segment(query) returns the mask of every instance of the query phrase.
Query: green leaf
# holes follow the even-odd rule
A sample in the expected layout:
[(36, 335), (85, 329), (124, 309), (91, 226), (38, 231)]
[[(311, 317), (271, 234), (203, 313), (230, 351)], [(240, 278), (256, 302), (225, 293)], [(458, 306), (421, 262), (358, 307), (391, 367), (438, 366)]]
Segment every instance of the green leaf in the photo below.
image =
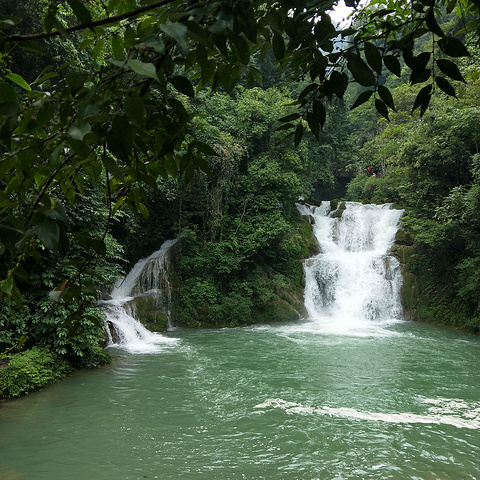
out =
[(426, 23), (429, 30), (438, 36), (443, 37), (445, 36), (445, 34), (440, 27), (435, 18), (434, 11), (433, 7), (431, 8), (430, 8), (428, 13), (426, 17)]
[(273, 36), (272, 42), (272, 46), (275, 57), (278, 60), (282, 60), (285, 56), (285, 45), (284, 40), (281, 34), (276, 32)]
[(307, 121), (310, 128), (312, 132), (318, 140), (319, 137), (320, 131), (320, 125), (318, 120), (315, 115), (311, 112), (307, 112)]
[(378, 86), (378, 92), (381, 99), (388, 107), (395, 111), (396, 111), (394, 104), (394, 101), (391, 93), (388, 88), (382, 85)]
[(444, 53), (452, 57), (457, 57), (470, 56), (470, 54), (465, 46), (461, 41), (456, 38), (452, 37), (443, 37), (437, 42)]
[(11, 296), (12, 290), (13, 290), (14, 282), (13, 276), (11, 276), (0, 282), (0, 290), (9, 296)]
[(19, 48), (20, 48), (31, 53), (47, 56), (50, 54), (47, 50), (36, 43), (32, 41), (23, 41), (19, 43)]
[(121, 60), (123, 57), (123, 43), (122, 38), (118, 35), (114, 34), (116, 35), (113, 35), (111, 41), (113, 54), (114, 54), (117, 60)]
[(319, 85), (315, 83), (313, 83), (309, 85), (300, 93), (299, 98), (300, 99), (304, 98), (305, 97), (314, 91), (319, 88)]
[(184, 50), (188, 50), (188, 29), (183, 23), (173, 22), (175, 23), (161, 24), (160, 29), (167, 35), (174, 39), (180, 46)]
[(292, 121), (301, 117), (302, 116), (298, 113), (295, 113), (288, 115), (278, 119), (278, 121), (283, 122), (288, 122)]
[(416, 110), (415, 109), (424, 105), (428, 105), (430, 101), (432, 88), (431, 84), (422, 88), (417, 95), (412, 110)]
[(249, 46), (247, 42), (243, 36), (237, 36), (234, 40), (235, 51), (237, 57), (243, 65), (248, 65), (250, 58), (250, 50)]
[(33, 230), (37, 235), (39, 239), (47, 249), (52, 251), (57, 252), (59, 247), (60, 233), (60, 229), (58, 224), (53, 219), (46, 218), (39, 224), (34, 226)]
[(398, 58), (392, 55), (386, 55), (383, 60), (385, 65), (387, 69), (398, 77), (402, 76), (401, 75), (401, 67)]
[(442, 91), (448, 95), (456, 97), (455, 89), (454, 88), (445, 78), (436, 76), (435, 80), (436, 84)]
[(373, 93), (373, 91), (372, 90), (368, 90), (363, 92), (358, 96), (358, 97), (352, 106), (351, 109), (352, 110), (356, 108), (369, 100)]
[(320, 100), (315, 100), (313, 103), (313, 112), (318, 121), (318, 122), (323, 129), (326, 119), (326, 110), (323, 104)]
[(370, 86), (375, 85), (375, 77), (373, 73), (367, 65), (358, 55), (351, 53), (349, 56), (347, 66), (350, 71), (356, 82), (363, 86)]
[(127, 64), (135, 73), (160, 81), (157, 75), (155, 66), (151, 63), (145, 63), (139, 60), (135, 59), (130, 59)]
[(101, 52), (103, 51), (104, 47), (104, 41), (102, 40), (97, 40), (95, 46), (93, 50), (93, 58), (96, 59), (97, 59)]
[(300, 122), (297, 127), (294, 134), (294, 140), (295, 148), (299, 144), (303, 137), (303, 135), (304, 129), (302, 124)]
[(17, 115), (19, 110), (19, 101), (17, 95), (13, 86), (8, 83), (2, 82), (0, 85), (0, 116), (12, 117)]
[(116, 115), (115, 116), (112, 123), (112, 129), (107, 138), (107, 145), (114, 155), (127, 162), (131, 153), (133, 145), (133, 132), (130, 124), (124, 116)]
[(218, 156), (218, 153), (209, 145), (203, 142), (197, 141), (195, 144), (199, 151), (207, 155), (214, 156)]
[(195, 96), (193, 85), (187, 77), (179, 75), (176, 75), (169, 80), (172, 85), (180, 92), (192, 98)]
[(388, 120), (389, 120), (388, 108), (387, 107), (381, 100), (377, 99), (375, 99), (375, 106), (378, 113)]
[(380, 75), (382, 68), (382, 57), (377, 47), (373, 44), (367, 41), (364, 46), (365, 56), (370, 67), (374, 70)]
[(89, 11), (80, 0), (67, 0), (68, 5), (69, 4), (78, 20), (83, 24), (87, 24), (92, 22), (92, 18)]
[(6, 77), (19, 86), (24, 89), (28, 91), (32, 90), (29, 84), (19, 75), (14, 73), (9, 73)]
[(129, 122), (133, 124), (138, 126), (142, 125), (144, 119), (146, 115), (146, 111), (141, 97), (137, 93), (133, 91), (128, 93), (125, 97), (125, 104), (124, 102), (125, 113)]
[(91, 132), (91, 127), (89, 123), (80, 122), (76, 122), (69, 128), (68, 133), (68, 134), (73, 140), (82, 141), (83, 141), (85, 136)]
[(332, 85), (333, 91), (338, 98), (342, 99), (348, 86), (348, 77), (345, 73), (341, 73), (337, 71), (333, 71), (330, 77), (330, 81)]
[(416, 70), (412, 71), (409, 81), (413, 84), (426, 82), (430, 77), (431, 75), (431, 69), (425, 69), (420, 71)]
[(439, 69), (446, 75), (451, 78), (455, 80), (461, 81), (465, 84), (465, 80), (456, 64), (450, 60), (444, 59), (437, 59), (436, 63)]

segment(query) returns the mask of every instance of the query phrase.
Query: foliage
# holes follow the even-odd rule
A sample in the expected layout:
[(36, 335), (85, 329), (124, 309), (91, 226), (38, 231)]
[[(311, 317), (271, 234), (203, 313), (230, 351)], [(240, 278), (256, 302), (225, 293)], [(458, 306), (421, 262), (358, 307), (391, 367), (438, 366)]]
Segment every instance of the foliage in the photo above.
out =
[[(357, 105), (372, 97), (379, 113), (387, 117), (389, 109), (395, 109), (391, 93), (380, 81), (384, 67), (398, 75), (398, 58), (400, 54), (412, 72), (410, 80), (417, 84), (432, 78), (439, 90), (455, 94), (448, 79), (463, 80), (453, 63), (445, 57), (469, 56), (468, 48), (453, 35), (444, 33), (437, 21), (437, 8), (444, 5), (442, 1), (427, 3), (415, 1), (411, 10), (393, 2), (375, 3), (361, 10), (354, 26), (337, 30), (326, 12), (333, 6), (331, 1), (292, 3), (288, 1), (273, 2), (241, 1), (232, 3), (167, 0), (143, 3), (114, 0), (98, 4), (71, 0), (65, 5), (48, 0), (42, 16), (42, 32), (37, 23), (30, 27), (38, 33), (25, 34), (19, 30), (26, 9), (16, 10), (21, 17), (6, 14), (1, 20), (0, 45), (3, 80), (0, 84), (3, 157), (0, 180), (6, 185), (1, 197), (2, 292), (19, 303), (22, 296), (16, 281), (27, 275), (22, 266), (27, 259), (40, 257), (42, 248), (64, 254), (67, 250), (65, 203), (73, 204), (86, 178), (97, 184), (104, 180), (109, 218), (125, 204), (134, 212), (148, 216), (146, 185), (155, 187), (159, 176), (184, 174), (188, 182), (197, 168), (208, 170), (202, 155), (215, 153), (210, 145), (199, 140), (192, 126), (193, 114), (180, 99), (183, 94), (193, 99), (196, 90), (207, 84), (214, 90), (232, 91), (243, 72), (249, 86), (261, 81), (261, 73), (251, 62), (252, 53), (260, 49), (264, 57), (271, 47), (281, 69), (288, 69), (295, 80), (310, 75), (311, 83), (299, 94), (299, 112), (284, 115), (282, 129), (291, 130), (295, 145), (299, 145), (307, 125), (318, 138), (326, 116), (324, 99), (343, 98), (350, 77), (366, 89), (353, 104)], [(46, 40), (64, 38), (63, 56), (73, 49), (77, 52), (89, 48), (96, 63), (87, 67), (81, 63), (60, 66), (50, 61), (33, 81), (25, 80), (10, 61), (15, 51), (47, 56), (52, 47)], [(433, 52), (413, 56), (413, 46), (417, 38), (434, 33)], [(428, 105), (433, 87), (429, 84), (420, 90), (413, 105), (423, 113)], [(460, 4), (467, 16), (479, 12), (477, 3), (471, 0)], [(76, 295), (73, 276), (59, 296)], [(339, 49), (334, 49), (334, 39), (339, 36), (350, 39)], [(91, 249), (98, 250), (98, 241), (87, 236), (83, 239)], [(464, 31), (473, 30), (479, 25), (474, 19), (464, 27)], [(457, 2), (449, 2), (446, 11), (452, 11)], [(381, 48), (374, 41), (382, 39)]]
[(25, 352), (14, 354), (7, 358), (8, 363), (0, 366), (0, 398), (3, 399), (20, 396), (22, 394), (28, 393), (35, 389), (57, 381), (72, 371), (72, 369), (68, 362), (60, 356), (52, 353), (44, 348), (35, 347)]
[[(263, 278), (285, 283), (287, 275), (299, 282), (298, 258), (303, 248), (294, 227), (296, 197), (301, 193), (309, 194), (317, 182), (332, 183), (331, 167), (349, 170), (348, 150), (340, 132), (344, 116), (343, 99), (354, 107), (372, 105), (383, 118), (398, 118), (412, 106), (424, 117), (411, 127), (404, 148), (395, 149), (393, 128), (382, 157), (395, 153), (395, 166), (405, 170), (380, 181), (364, 180), (372, 199), (395, 197), (426, 211), (446, 197), (453, 188), (471, 180), (471, 173), (461, 162), (475, 141), (476, 107), (456, 118), (427, 116), (434, 94), (461, 95), (462, 88), (453, 85), (474, 80), (475, 68), (465, 69), (461, 61), (474, 55), (479, 36), (478, 1), (414, 0), (407, 10), (404, 1), (379, 0), (356, 10), (354, 23), (347, 27), (336, 26), (328, 14), (334, 0), (261, 2), (257, 0), (219, 1), (154, 0), (143, 2), (117, 0), (85, 2), (78, 0), (17, 2), (4, 0), (0, 20), (0, 280), (2, 320), (7, 329), (1, 344), (10, 348), (13, 343), (48, 344), (57, 352), (81, 359), (91, 354), (101, 337), (102, 320), (88, 310), (119, 273), (123, 245), (130, 259), (151, 247), (154, 238), (188, 227), (195, 233), (191, 254), (185, 251), (181, 264), (190, 281), (192, 305), (205, 305), (220, 318), (237, 305), (242, 318), (272, 296)], [(404, 105), (396, 99), (389, 72), (400, 78), (406, 75), (417, 91)], [(263, 72), (269, 82), (292, 79), (289, 88), (261, 88)], [(458, 8), (462, 19), (443, 25), (439, 19)], [(437, 132), (453, 131), (447, 146)], [(265, 257), (275, 264), (274, 274), (263, 265)], [(126, 210), (145, 219), (155, 217), (156, 223), (133, 218)], [(433, 137), (440, 143), (434, 150), (430, 142)], [(377, 123), (378, 131), (388, 131), (384, 124)], [(439, 168), (437, 156), (446, 154)], [(274, 62), (278, 75), (271, 75)]]

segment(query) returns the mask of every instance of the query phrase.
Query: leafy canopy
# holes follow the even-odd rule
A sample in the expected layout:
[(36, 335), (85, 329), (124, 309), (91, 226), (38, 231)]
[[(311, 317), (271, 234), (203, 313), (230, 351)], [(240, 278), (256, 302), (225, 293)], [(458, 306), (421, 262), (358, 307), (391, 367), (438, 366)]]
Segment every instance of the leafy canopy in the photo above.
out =
[[(335, 2), (331, 0), (224, 1), (180, 0), (33, 1), (21, 6), (12, 1), (4, 1), (7, 14), (0, 15), (0, 292), (20, 304), (23, 300), (19, 285), (28, 281), (28, 261), (41, 258), (46, 250), (64, 257), (72, 242), (80, 242), (89, 254), (78, 268), (51, 296), (58, 300), (81, 297), (84, 290), (79, 284), (82, 275), (105, 250), (105, 241), (112, 216), (126, 206), (136, 213), (148, 216), (146, 187), (155, 188), (158, 177), (181, 176), (188, 182), (198, 169), (209, 172), (204, 157), (215, 154), (212, 146), (199, 139), (194, 127), (194, 115), (183, 98), (193, 98), (202, 87), (229, 92), (241, 81), (250, 87), (263, 81), (254, 60), (272, 50), (279, 68), (306, 85), (296, 101), (298, 111), (280, 119), (281, 129), (299, 145), (307, 124), (317, 138), (327, 118), (325, 102), (343, 98), (352, 83), (362, 87), (353, 107), (372, 100), (379, 113), (386, 117), (395, 107), (390, 90), (382, 83), (385, 70), (400, 76), (400, 57), (406, 63), (412, 83), (425, 83), (412, 105), (423, 114), (435, 89), (455, 96), (453, 82), (464, 80), (452, 58), (468, 56), (467, 33), (479, 43), (479, 0), (375, 0), (355, 13), (357, 21), (348, 27), (337, 26), (328, 14)], [(86, 182), (103, 186), (109, 214), (101, 234), (71, 230), (65, 205), (74, 205)], [(437, 23), (440, 14), (458, 9), (461, 17), (453, 32), (444, 32)], [(415, 41), (426, 35), (433, 38), (431, 51), (415, 54)], [(41, 23), (32, 21), (29, 15), (41, 12)], [(82, 60), (84, 50), (90, 51), (89, 62)], [(357, 0), (347, 0), (347, 6), (357, 7)]]

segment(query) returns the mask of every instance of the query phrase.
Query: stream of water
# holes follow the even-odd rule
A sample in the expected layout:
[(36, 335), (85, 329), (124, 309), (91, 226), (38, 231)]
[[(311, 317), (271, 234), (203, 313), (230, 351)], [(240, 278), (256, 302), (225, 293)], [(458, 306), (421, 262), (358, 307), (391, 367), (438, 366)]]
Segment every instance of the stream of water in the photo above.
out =
[[(293, 323), (218, 330), (176, 330), (154, 337), (154, 347), (142, 353), (119, 343), (109, 348), (115, 359), (111, 365), (92, 371), (77, 372), (62, 382), (0, 406), (0, 479), (5, 480), (123, 480), (135, 479), (290, 480), (480, 480), (480, 338), (466, 333), (402, 320), (402, 311), (398, 301), (399, 281), (397, 264), (388, 254), (400, 213), (388, 207), (365, 207), (349, 203), (340, 221), (334, 220), (326, 204), (314, 210), (302, 206), (313, 217), (322, 252), (305, 264), (307, 318)], [(355, 242), (348, 232), (357, 232), (357, 228), (364, 230)]]

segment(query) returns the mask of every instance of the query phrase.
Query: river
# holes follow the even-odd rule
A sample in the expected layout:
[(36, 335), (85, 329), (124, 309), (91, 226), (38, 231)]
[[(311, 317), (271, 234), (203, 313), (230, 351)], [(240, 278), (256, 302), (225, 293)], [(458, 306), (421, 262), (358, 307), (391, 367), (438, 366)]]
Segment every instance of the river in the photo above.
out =
[[(358, 257), (372, 259), (376, 276), (379, 264), (387, 265), (387, 287), (382, 280), (353, 280), (352, 295), (337, 295), (327, 288), (335, 281), (340, 292), (346, 276), (342, 262), (329, 269), (330, 280), (307, 269), (327, 263), (328, 248), (306, 264), (307, 297), (311, 295), (323, 306), (298, 322), (219, 330), (176, 330), (157, 337), (156, 349), (133, 353), (123, 345), (111, 346), (114, 363), (96, 370), (78, 372), (61, 382), (0, 406), (0, 479), (5, 480), (125, 480), (133, 479), (332, 480), (453, 480), (480, 479), (480, 337), (449, 329), (404, 321), (395, 300), (395, 265), (381, 251), (390, 241), (381, 242), (375, 237)], [(388, 302), (371, 289), (391, 290)], [(347, 263), (353, 276), (364, 268), (350, 268), (357, 260), (350, 258)], [(327, 219), (328, 211), (318, 212), (317, 226)], [(334, 228), (328, 240), (340, 239), (339, 230)], [(366, 285), (368, 301), (363, 297), (358, 285)], [(359, 320), (356, 305), (363, 302), (364, 306)], [(379, 226), (383, 222), (375, 217), (370, 224)], [(379, 313), (380, 303), (387, 313)]]

